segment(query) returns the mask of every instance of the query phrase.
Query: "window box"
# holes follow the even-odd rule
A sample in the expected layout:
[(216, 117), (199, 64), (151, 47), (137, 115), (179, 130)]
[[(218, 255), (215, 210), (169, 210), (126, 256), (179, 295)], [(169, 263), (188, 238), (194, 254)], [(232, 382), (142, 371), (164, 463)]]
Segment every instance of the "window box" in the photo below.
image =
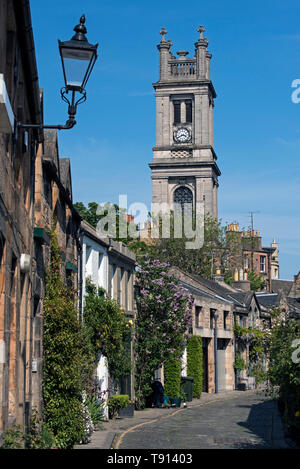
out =
[(40, 243), (45, 244), (49, 245), (50, 243), (50, 237), (45, 228), (41, 227), (35, 227), (34, 230), (34, 239), (37, 241), (42, 242)]
[(66, 270), (71, 271), (77, 272), (77, 267), (72, 263), (71, 262), (67, 262), (66, 265)]

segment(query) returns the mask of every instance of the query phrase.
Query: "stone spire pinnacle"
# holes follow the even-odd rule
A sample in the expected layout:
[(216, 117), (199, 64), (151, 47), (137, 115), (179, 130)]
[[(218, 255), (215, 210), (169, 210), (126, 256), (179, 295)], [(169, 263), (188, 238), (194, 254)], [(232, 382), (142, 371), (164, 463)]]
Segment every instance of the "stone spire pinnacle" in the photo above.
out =
[(167, 33), (166, 29), (163, 27), (162, 26), (160, 33), (162, 35), (162, 39), (161, 42), (166, 42), (165, 36)]
[(206, 30), (203, 25), (200, 25), (198, 29), (197, 28), (197, 32), (201, 33), (200, 34), (200, 39), (204, 39), (203, 34)]

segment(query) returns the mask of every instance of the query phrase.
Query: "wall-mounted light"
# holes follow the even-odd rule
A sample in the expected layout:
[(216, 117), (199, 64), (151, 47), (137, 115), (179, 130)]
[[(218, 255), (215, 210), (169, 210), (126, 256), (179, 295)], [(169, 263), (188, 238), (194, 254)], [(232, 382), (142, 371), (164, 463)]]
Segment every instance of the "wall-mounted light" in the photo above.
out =
[(20, 269), (22, 273), (28, 273), (30, 270), (31, 262), (31, 258), (29, 254), (21, 254), (20, 259)]
[(86, 100), (86, 94), (85, 87), (89, 78), (97, 58), (97, 52), (98, 44), (94, 45), (89, 43), (86, 36), (87, 30), (85, 24), (85, 15), (81, 15), (80, 22), (74, 29), (76, 34), (68, 41), (63, 42), (58, 41), (63, 70), (65, 85), (61, 90), (61, 97), (68, 105), (68, 110), (69, 118), (64, 125), (25, 124), (18, 122), (17, 128), (57, 129), (60, 130), (73, 128), (76, 123), (75, 117), (78, 105)]

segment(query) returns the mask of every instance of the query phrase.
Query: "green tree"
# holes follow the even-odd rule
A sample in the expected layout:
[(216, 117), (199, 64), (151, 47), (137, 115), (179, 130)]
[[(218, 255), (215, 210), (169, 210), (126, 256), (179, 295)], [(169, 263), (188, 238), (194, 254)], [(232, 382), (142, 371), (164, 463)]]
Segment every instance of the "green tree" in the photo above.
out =
[[(240, 237), (234, 232), (229, 232), (226, 226), (222, 226), (221, 221), (207, 215), (204, 220), (204, 242), (202, 247), (195, 249), (186, 249), (186, 242), (189, 241), (185, 235), (178, 237), (174, 237), (174, 215), (171, 215), (170, 228), (170, 237), (163, 237), (163, 231), (162, 227), (167, 225), (165, 217), (159, 217), (156, 221), (158, 227), (159, 239), (147, 246), (147, 250), (150, 256), (154, 259), (158, 259), (171, 265), (176, 266), (189, 273), (198, 275), (208, 279), (211, 279), (217, 268), (221, 270), (229, 284), (232, 280), (234, 268), (241, 263), (241, 246)], [(128, 246), (135, 251), (137, 255), (145, 253), (145, 244), (135, 249), (135, 244), (133, 243)]]
[(252, 271), (248, 272), (248, 279), (250, 282), (250, 286), (251, 290), (255, 291), (259, 291), (263, 289), (265, 287), (266, 283), (267, 282), (263, 279), (262, 275), (257, 274), (255, 271)]
[[(105, 217), (110, 223), (111, 229), (109, 229), (108, 233), (111, 238), (117, 241), (121, 241), (127, 244), (135, 240), (135, 239), (128, 231), (131, 225), (131, 230), (136, 231), (137, 227), (126, 219), (127, 214), (125, 209), (120, 208), (117, 204), (106, 203), (105, 205), (100, 205), (95, 202), (90, 202), (87, 207), (81, 202), (76, 202), (74, 206), (83, 218), (87, 222), (96, 229), (99, 222)], [(107, 223), (104, 230), (109, 228)], [(122, 235), (126, 233), (126, 236)]]
[(179, 281), (175, 276), (168, 272), (170, 266), (156, 259), (152, 260), (148, 255), (141, 259), (137, 274), (138, 278), (139, 292), (137, 296), (138, 312), (136, 320), (135, 335), (135, 380), (137, 403), (140, 407), (144, 407), (146, 398), (151, 394), (151, 383), (154, 377), (154, 372), (170, 359), (180, 358), (183, 352), (185, 341), (185, 337), (192, 320), (191, 311), (193, 300), (187, 291), (181, 286)]
[(269, 390), (272, 396), (278, 397), (280, 404), (284, 409), (284, 420), (287, 428), (290, 434), (299, 445), (300, 443), (300, 368), (299, 351), (300, 329), (299, 321), (290, 317), (283, 309), (278, 309), (272, 312), (272, 326), (270, 331), (267, 331), (267, 352), (269, 364), (267, 373), (269, 380)]

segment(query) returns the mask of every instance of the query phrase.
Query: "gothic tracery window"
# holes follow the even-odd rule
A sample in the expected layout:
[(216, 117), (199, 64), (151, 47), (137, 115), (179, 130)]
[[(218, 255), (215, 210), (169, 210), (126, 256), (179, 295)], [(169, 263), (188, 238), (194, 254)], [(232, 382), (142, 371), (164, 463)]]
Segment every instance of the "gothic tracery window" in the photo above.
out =
[(192, 214), (193, 208), (193, 196), (192, 191), (188, 188), (184, 186), (181, 186), (175, 190), (174, 195), (174, 203), (176, 204), (175, 209), (179, 206), (181, 207), (181, 212), (182, 214), (187, 213), (187, 211)]

